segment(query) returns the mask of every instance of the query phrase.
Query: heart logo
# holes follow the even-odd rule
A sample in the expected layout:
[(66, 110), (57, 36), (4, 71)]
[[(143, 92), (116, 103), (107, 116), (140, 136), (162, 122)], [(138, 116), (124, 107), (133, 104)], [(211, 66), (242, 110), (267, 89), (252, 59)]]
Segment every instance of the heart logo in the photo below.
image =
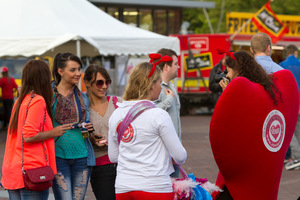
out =
[(280, 125), (278, 124), (275, 126), (273, 125), (270, 130), (272, 136), (274, 137), (275, 141), (277, 141), (278, 135), (279, 137), (280, 129)]

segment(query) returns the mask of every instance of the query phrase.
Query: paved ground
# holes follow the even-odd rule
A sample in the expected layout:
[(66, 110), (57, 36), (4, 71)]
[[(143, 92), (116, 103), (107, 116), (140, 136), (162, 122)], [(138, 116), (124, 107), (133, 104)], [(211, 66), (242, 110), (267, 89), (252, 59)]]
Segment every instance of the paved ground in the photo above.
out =
[[(217, 166), (213, 158), (212, 152), (210, 147), (209, 138), (209, 127), (211, 116), (209, 115), (197, 115), (195, 116), (185, 116), (181, 118), (182, 122), (182, 135), (183, 143), (188, 153), (188, 158), (186, 162), (183, 167), (189, 173), (195, 173), (196, 177), (203, 177), (208, 178), (209, 181), (214, 182), (217, 176), (218, 170)], [(300, 195), (300, 170), (296, 170), (290, 171), (283, 170), (279, 191), (278, 200), (296, 200)], [(2, 131), (0, 134), (0, 166), (2, 166), (2, 163), (5, 145), (5, 135), (6, 133)], [(86, 195), (86, 199), (91, 200), (95, 200), (90, 185)], [(0, 200), (7, 200), (8, 198), (7, 192), (0, 189)], [(52, 193), (49, 199), (54, 199)], [(0, 176), (1, 178), (1, 171)]]

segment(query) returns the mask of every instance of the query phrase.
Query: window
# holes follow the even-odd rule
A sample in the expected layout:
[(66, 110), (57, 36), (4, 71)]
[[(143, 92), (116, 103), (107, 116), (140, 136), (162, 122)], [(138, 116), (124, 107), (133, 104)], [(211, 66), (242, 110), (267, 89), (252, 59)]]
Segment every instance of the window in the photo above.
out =
[(177, 34), (179, 33), (181, 24), (180, 19), (180, 11), (178, 10), (168, 10), (168, 34)]
[(119, 13), (118, 8), (113, 7), (109, 7), (107, 10), (108, 14), (112, 16), (117, 19), (119, 19)]
[(138, 22), (137, 21), (138, 17), (138, 13), (137, 9), (129, 8), (125, 8), (123, 12), (124, 19), (124, 23), (135, 26), (138, 26)]
[(154, 32), (165, 35), (167, 35), (167, 20), (166, 22), (167, 17), (166, 17), (167, 15), (166, 10), (162, 10), (158, 9), (154, 11)]
[(139, 27), (146, 30), (151, 31), (153, 30), (153, 26), (152, 11), (151, 9), (140, 9), (139, 12), (139, 17), (140, 20), (139, 24), (140, 23)]

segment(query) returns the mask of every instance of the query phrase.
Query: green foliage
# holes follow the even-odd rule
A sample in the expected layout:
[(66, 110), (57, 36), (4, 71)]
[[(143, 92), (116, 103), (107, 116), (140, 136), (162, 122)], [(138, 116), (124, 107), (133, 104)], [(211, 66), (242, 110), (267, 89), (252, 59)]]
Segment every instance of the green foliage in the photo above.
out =
[[(222, 4), (222, 1), (225, 1), (225, 7), (222, 22), (218, 32), (222, 33), (226, 32), (226, 12), (245, 12), (254, 13), (258, 11), (268, 0), (261, 1), (263, 0), (204, 0), (207, 1), (212, 1), (216, 3), (216, 7), (213, 9), (207, 9), (208, 14), (213, 28), (214, 32), (216, 32), (220, 16)], [(191, 23), (189, 30), (195, 33), (210, 33), (208, 22), (205, 17), (204, 13), (202, 9), (183, 9), (183, 21), (187, 21)], [(299, 15), (300, 0), (274, 0), (271, 4), (272, 10), (278, 15)]]

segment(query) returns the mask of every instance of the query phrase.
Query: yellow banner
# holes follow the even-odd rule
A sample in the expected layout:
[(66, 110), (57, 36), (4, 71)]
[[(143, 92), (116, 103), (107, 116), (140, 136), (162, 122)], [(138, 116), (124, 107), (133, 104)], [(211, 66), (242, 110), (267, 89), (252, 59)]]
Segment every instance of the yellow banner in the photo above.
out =
[[(227, 33), (230, 34), (234, 34), (248, 19), (253, 17), (255, 13), (232, 12), (227, 12), (226, 15), (226, 21)], [(289, 30), (290, 31), (284, 35), (287, 36), (300, 37), (300, 16), (284, 15), (276, 15), (283, 23)], [(244, 35), (252, 35), (258, 32), (258, 31), (254, 23), (252, 21), (240, 31), (239, 34)]]

